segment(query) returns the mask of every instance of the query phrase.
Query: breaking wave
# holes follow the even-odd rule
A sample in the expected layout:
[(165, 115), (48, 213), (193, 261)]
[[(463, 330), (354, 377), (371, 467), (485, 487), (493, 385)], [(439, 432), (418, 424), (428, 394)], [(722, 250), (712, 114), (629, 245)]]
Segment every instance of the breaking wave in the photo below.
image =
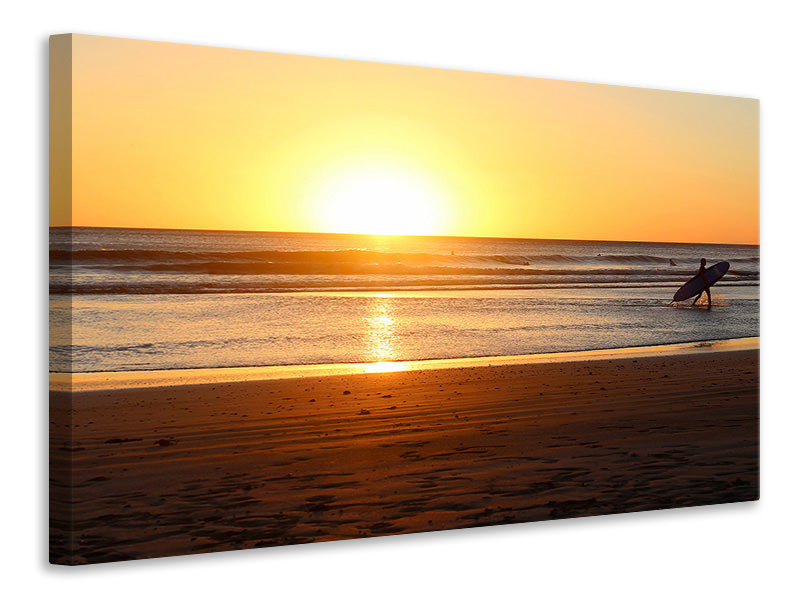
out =
[(345, 238), (328, 234), (305, 235), (302, 239), (292, 234), (254, 234), (249, 236), (187, 232), (78, 230), (60, 233), (64, 239), (50, 245), (51, 293), (119, 294), (272, 292), (313, 290), (438, 289), (474, 289), (643, 285), (670, 285), (682, 283), (696, 272), (699, 256), (710, 256), (708, 251), (719, 252), (720, 260), (729, 260), (731, 267), (723, 285), (758, 285), (759, 273), (758, 247), (708, 247), (668, 244), (438, 238), (430, 241), (407, 240), (387, 249), (342, 246)]

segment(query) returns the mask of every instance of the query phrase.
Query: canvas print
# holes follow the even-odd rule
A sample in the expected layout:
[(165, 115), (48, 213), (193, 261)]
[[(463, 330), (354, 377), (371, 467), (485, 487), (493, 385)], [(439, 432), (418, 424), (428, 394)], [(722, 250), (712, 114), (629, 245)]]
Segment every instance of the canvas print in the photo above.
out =
[(82, 35), (57, 35), (50, 40), (50, 561), (73, 565), (757, 500), (759, 488), (759, 104), (752, 99)]

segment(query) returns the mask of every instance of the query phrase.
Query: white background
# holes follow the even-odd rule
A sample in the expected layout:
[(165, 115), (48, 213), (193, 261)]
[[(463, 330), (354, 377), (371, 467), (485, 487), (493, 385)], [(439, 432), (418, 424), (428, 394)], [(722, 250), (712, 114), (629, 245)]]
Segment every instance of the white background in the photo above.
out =
[[(2, 120), (3, 304), (2, 366), (7, 376), (2, 415), (2, 587), (5, 597), (102, 598), (335, 597), (479, 597), (728, 598), (785, 597), (796, 593), (798, 467), (795, 439), (798, 416), (793, 336), (797, 335), (797, 284), (779, 280), (795, 247), (798, 219), (798, 106), (798, 21), (789, 2), (484, 2), (256, 1), (18, 2), (4, 4)], [(46, 499), (47, 35), (68, 32), (169, 41), (752, 97), (762, 100), (762, 501), (755, 503), (593, 518), (75, 568), (51, 567), (46, 564)]]

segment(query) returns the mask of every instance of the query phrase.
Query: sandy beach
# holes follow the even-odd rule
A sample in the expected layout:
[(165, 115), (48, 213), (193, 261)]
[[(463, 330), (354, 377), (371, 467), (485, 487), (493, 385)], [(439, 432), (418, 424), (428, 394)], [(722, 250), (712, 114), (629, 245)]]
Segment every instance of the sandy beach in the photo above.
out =
[[(51, 390), (51, 562), (77, 564), (521, 522), (758, 499), (759, 491), (758, 350), (539, 364), (495, 366), (67, 393)], [(67, 533), (69, 508), (73, 511), (74, 538)]]

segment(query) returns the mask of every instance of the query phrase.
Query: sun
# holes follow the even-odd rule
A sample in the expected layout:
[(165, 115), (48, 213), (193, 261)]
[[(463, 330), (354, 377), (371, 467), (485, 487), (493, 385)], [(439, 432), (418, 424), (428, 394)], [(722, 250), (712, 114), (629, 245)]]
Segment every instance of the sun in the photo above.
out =
[(440, 229), (441, 198), (432, 184), (419, 174), (399, 168), (376, 167), (355, 169), (332, 177), (325, 182), (319, 197), (320, 215), (324, 229), (329, 232), (383, 235), (435, 235)]

